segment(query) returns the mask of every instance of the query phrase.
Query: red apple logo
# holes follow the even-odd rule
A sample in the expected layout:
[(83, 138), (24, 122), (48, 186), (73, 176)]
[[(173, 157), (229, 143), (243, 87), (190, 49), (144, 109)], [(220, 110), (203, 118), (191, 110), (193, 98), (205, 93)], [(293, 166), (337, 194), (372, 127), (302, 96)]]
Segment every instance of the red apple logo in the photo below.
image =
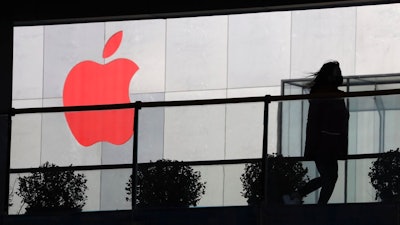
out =
[[(88, 60), (80, 62), (72, 68), (67, 77), (64, 84), (63, 95), (63, 102), (64, 106), (111, 104), (130, 103), (129, 90), (130, 81), (138, 69), (137, 64), (128, 59), (120, 58), (112, 61), (106, 64), (100, 64), (96, 62)], [(117, 145), (125, 144), (133, 135), (134, 109), (121, 109), (119, 110), (104, 110), (94, 111), (66, 112), (65, 115), (68, 125), (73, 135), (80, 144), (84, 146), (89, 146), (99, 142), (105, 141)], [(111, 56), (119, 48), (122, 38), (123, 31), (119, 31), (110, 38), (105, 45), (103, 51), (103, 58), (105, 59)]]

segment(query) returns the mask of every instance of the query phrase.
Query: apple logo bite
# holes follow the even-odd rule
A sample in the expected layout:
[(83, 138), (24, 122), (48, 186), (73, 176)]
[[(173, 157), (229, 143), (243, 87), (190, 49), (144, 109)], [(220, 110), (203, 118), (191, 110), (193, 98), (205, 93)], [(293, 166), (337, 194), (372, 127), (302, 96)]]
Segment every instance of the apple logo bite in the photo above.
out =
[[(128, 59), (122, 58), (118, 58), (108, 63), (103, 64), (88, 60), (83, 61), (75, 65), (68, 74), (64, 84), (63, 95), (63, 105), (68, 106), (91, 105), (130, 103), (129, 91), (129, 87), (131, 79), (139, 68), (136, 63)], [(99, 142), (108, 142), (117, 145), (125, 144), (133, 135), (134, 109), (119, 109), (117, 110), (105, 110), (91, 111), (69, 112), (64, 113), (69, 127), (73, 135), (80, 144), (84, 146), (89, 146)], [(119, 47), (122, 39), (123, 31), (119, 31), (110, 37), (103, 49), (103, 56), (104, 60), (114, 54)]]

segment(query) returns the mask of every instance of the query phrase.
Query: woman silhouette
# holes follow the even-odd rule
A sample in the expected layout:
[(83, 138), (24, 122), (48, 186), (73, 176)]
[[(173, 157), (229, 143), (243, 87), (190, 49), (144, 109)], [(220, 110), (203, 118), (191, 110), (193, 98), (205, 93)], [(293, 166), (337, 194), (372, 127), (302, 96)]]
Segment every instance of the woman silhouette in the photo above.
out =
[[(313, 160), (315, 164), (320, 176), (311, 180), (303, 187), (289, 196), (284, 196), (284, 201), (288, 204), (298, 204), (302, 202), (302, 198), (321, 187), (318, 204), (327, 204), (333, 192), (338, 176), (338, 160), (347, 155), (348, 143), (348, 127), (349, 113), (343, 98), (313, 98), (309, 100), (309, 107), (307, 120), (306, 135), (305, 151), (304, 155), (307, 160)], [(343, 79), (338, 61), (331, 61), (324, 64), (319, 71), (313, 74), (314, 78), (311, 84), (310, 95), (322, 95), (326, 94), (343, 93), (337, 88), (342, 84)]]

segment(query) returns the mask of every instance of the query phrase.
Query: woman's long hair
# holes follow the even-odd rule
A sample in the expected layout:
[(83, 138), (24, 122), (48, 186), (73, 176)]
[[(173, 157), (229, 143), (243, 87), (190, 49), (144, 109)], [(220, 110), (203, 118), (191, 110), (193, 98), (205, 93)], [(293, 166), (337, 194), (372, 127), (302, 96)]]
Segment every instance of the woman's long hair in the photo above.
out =
[(330, 61), (322, 65), (319, 71), (312, 74), (314, 78), (310, 84), (310, 88), (313, 89), (317, 88), (324, 87), (336, 88), (343, 83), (343, 79), (338, 61)]

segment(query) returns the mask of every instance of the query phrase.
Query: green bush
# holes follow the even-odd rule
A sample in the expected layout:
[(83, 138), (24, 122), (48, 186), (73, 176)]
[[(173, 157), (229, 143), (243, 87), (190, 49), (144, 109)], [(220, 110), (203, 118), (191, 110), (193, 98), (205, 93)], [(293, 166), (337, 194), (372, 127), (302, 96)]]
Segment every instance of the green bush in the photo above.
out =
[[(307, 175), (308, 169), (303, 167), (302, 163), (289, 158), (284, 157), (279, 154), (270, 154), (267, 158), (268, 171), (267, 176), (268, 181), (267, 184), (267, 199), (268, 203), (273, 203), (282, 204), (282, 196), (285, 194), (292, 193), (309, 181), (309, 177)], [(257, 162), (255, 163), (247, 163), (245, 166), (245, 171), (240, 177), (243, 187), (242, 196), (247, 199), (248, 204), (258, 204), (263, 200), (264, 178), (262, 171), (262, 162)]]
[(376, 192), (375, 199), (380, 199), (383, 201), (400, 201), (400, 194), (399, 196), (400, 189), (400, 151), (398, 147), (396, 150), (390, 150), (379, 155), (376, 160), (372, 162), (372, 165), (368, 174), (370, 178), (370, 182), (375, 189)]
[(19, 185), (16, 194), (22, 198), (22, 203), (27, 205), (26, 209), (53, 208), (71, 209), (76, 208), (81, 209), (85, 204), (87, 197), (85, 194), (87, 188), (86, 184), (87, 180), (84, 174), (75, 174), (73, 170), (68, 170), (62, 171), (53, 169), (58, 165), (47, 162), (40, 166), (40, 168), (45, 168), (49, 170), (47, 171), (34, 172), (30, 175), (17, 178), (19, 183)]
[[(205, 194), (205, 186), (206, 182), (200, 182), (201, 176), (200, 171), (194, 171), (192, 167), (184, 164), (175, 160), (162, 159), (150, 164), (139, 165), (137, 176), (137, 207), (183, 207), (196, 206), (202, 195)], [(125, 189), (127, 194), (126, 200), (131, 202), (132, 190), (132, 175), (131, 175)]]

